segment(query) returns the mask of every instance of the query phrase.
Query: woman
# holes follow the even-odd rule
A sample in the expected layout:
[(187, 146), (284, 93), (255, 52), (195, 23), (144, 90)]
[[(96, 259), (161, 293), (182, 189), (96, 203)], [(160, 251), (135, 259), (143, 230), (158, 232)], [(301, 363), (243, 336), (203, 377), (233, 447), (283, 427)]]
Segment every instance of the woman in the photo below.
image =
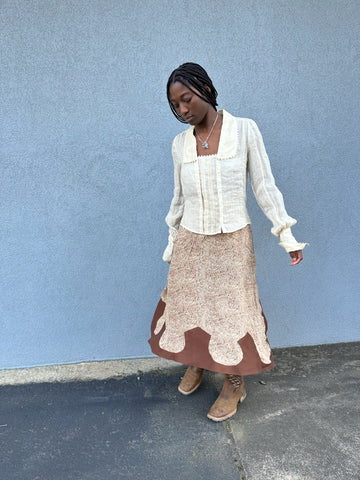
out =
[(215, 421), (223, 421), (236, 413), (238, 403), (245, 399), (246, 393), (243, 376), (274, 368), (274, 363), (266, 335), (267, 327), (259, 299), (255, 276), (255, 260), (250, 221), (246, 208), (246, 185), (248, 174), (258, 203), (273, 225), (272, 233), (280, 238), (280, 243), (291, 256), (291, 265), (296, 265), (303, 259), (302, 250), (306, 244), (296, 242), (289, 228), (297, 222), (286, 213), (281, 193), (276, 187), (261, 135), (254, 121), (244, 118), (235, 118), (224, 110), (217, 111), (217, 92), (205, 70), (199, 64), (185, 63), (171, 73), (167, 86), (167, 96), (171, 110), (180, 122), (191, 124), (189, 128), (175, 137), (172, 147), (174, 166), (174, 195), (166, 221), (169, 227), (169, 242), (162, 258), (170, 263), (167, 286), (162, 293), (152, 324), (150, 344), (153, 352), (157, 355), (189, 365), (178, 389), (184, 396), (193, 393), (200, 384), (204, 369), (226, 374), (222, 391), (206, 416)]

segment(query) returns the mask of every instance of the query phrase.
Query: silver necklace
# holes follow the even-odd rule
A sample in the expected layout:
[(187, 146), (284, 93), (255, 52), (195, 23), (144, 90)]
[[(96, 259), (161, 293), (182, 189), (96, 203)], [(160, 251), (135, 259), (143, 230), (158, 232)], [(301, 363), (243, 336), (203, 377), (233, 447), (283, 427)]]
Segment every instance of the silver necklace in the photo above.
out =
[(195, 132), (200, 141), (202, 146), (204, 149), (208, 149), (209, 148), (208, 144), (208, 140), (213, 131), (213, 130), (218, 119), (218, 112), (211, 128), (209, 133), (206, 139), (204, 141), (201, 137), (196, 130), (196, 128), (195, 127)]

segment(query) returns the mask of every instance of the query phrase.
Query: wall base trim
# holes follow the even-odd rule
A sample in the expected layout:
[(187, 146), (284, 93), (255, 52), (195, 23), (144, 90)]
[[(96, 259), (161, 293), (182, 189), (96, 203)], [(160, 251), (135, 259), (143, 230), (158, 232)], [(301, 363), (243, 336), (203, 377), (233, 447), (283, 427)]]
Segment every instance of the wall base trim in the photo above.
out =
[(0, 370), (0, 385), (17, 385), (33, 383), (65, 382), (80, 381), (103, 380), (111, 378), (120, 378), (131, 375), (144, 373), (156, 370), (168, 370), (180, 365), (178, 363), (157, 357), (152, 357), (148, 358), (141, 358), (85, 362), (69, 364), (22, 368), (8, 369)]
[[(59, 365), (9, 369), (0, 370), (0, 385), (17, 385), (33, 383), (41, 383), (83, 381), (102, 380), (113, 378), (121, 378), (132, 375), (141, 375), (148, 372), (157, 371), (161, 374), (166, 375), (177, 369), (184, 369), (179, 363), (157, 357), (147, 357), (115, 360), (95, 361)], [(271, 372), (275, 374), (284, 374), (289, 367), (294, 372), (294, 364), (299, 363), (299, 370), (304, 369), (311, 359), (315, 359), (319, 362), (323, 362), (326, 368), (331, 368), (332, 359), (339, 355), (344, 356), (344, 365), (360, 367), (360, 359), (353, 360), (354, 352), (360, 351), (360, 341), (351, 342), (277, 348), (272, 349), (277, 368)], [(348, 355), (350, 364), (345, 361)]]

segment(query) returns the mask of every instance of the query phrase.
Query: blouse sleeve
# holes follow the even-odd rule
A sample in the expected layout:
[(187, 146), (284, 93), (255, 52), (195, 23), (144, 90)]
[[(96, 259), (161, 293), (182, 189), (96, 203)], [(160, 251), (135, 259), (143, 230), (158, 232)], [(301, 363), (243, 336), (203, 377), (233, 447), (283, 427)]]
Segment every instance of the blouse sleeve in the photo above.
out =
[(176, 146), (177, 136), (172, 143), (172, 152), (174, 167), (174, 190), (173, 197), (168, 214), (165, 219), (165, 221), (169, 227), (169, 232), (168, 243), (162, 257), (164, 261), (169, 262), (171, 261), (174, 241), (176, 238), (177, 234), (183, 214), (184, 206), (184, 201), (181, 183), (181, 163), (177, 153)]
[(283, 229), (280, 233), (280, 240), (279, 245), (283, 247), (288, 253), (294, 251), (303, 250), (308, 243), (301, 243), (297, 242), (293, 235), (291, 231), (291, 227)]
[(287, 252), (303, 249), (307, 244), (297, 242), (291, 232), (291, 228), (297, 221), (288, 215), (285, 208), (283, 197), (276, 185), (273, 177), (269, 160), (263, 141), (262, 136), (256, 124), (253, 120), (249, 120), (248, 143), (248, 168), (252, 189), (258, 204), (264, 213), (274, 226), (271, 229), (272, 234), (280, 238), (280, 245), (284, 247)]

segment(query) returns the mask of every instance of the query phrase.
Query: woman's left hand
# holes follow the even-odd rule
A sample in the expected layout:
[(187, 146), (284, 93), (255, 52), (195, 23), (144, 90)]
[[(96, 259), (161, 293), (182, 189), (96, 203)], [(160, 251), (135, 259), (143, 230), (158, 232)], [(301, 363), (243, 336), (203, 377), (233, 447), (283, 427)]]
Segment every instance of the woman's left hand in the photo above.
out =
[(291, 261), (290, 265), (295, 265), (299, 263), (303, 260), (303, 257), (302, 250), (298, 250), (298, 251), (289, 252), (289, 253), (291, 257)]

